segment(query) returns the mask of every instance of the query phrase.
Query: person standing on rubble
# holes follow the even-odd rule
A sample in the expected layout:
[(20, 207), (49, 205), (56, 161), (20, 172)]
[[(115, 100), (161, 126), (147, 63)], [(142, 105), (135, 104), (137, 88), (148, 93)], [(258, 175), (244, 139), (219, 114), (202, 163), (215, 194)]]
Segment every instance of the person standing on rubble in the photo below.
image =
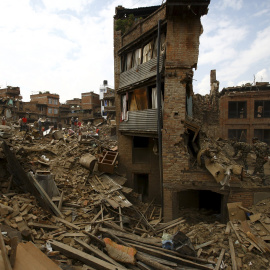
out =
[(62, 130), (62, 123), (60, 122), (58, 122), (58, 128), (61, 132)]
[(22, 131), (22, 118), (19, 118), (18, 123), (20, 127), (20, 131)]
[(263, 184), (265, 179), (264, 169), (264, 165), (268, 160), (270, 155), (270, 151), (269, 147), (265, 142), (259, 141), (257, 137), (255, 137), (252, 139), (253, 147), (253, 151), (255, 152), (256, 156), (256, 163), (253, 175), (255, 175), (258, 173), (262, 176), (263, 182)]
[(239, 151), (241, 151), (242, 158), (244, 165), (244, 169), (247, 170), (248, 170), (248, 166), (247, 159), (248, 154), (251, 152), (252, 148), (253, 147), (249, 144), (244, 142), (233, 142), (232, 144), (234, 148), (235, 152), (234, 157), (238, 155)]
[(22, 130), (27, 130), (27, 119), (28, 118), (24, 117), (22, 119)]
[(76, 118), (74, 122), (75, 130), (73, 131), (76, 131), (78, 127), (78, 118)]
[(38, 120), (38, 124), (39, 134), (42, 134), (42, 120), (40, 117)]
[(49, 129), (49, 121), (47, 117), (44, 123), (44, 125), (45, 131)]
[(71, 129), (74, 130), (74, 124), (75, 120), (74, 122), (74, 117), (72, 117), (71, 120)]

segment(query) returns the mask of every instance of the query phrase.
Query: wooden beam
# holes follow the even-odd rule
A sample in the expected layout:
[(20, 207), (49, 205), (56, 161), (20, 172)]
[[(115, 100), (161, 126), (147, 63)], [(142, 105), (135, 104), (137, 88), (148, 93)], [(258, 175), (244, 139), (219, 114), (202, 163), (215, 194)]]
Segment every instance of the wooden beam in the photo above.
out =
[(63, 202), (64, 194), (64, 192), (62, 191), (58, 205), (59, 212), (60, 210), (61, 212)]
[[(52, 201), (49, 197), (45, 190), (42, 187), (35, 178), (32, 173), (28, 173), (28, 179), (32, 186), (32, 190), (30, 192), (32, 191), (33, 193), (33, 188), (37, 189), (34, 192), (35, 196), (36, 195), (37, 199), (42, 199), (43, 204), (46, 204), (51, 211), (57, 216), (61, 217), (61, 218), (65, 217), (63, 215)], [(39, 194), (39, 196), (37, 196), (37, 191)]]
[(77, 230), (78, 230), (82, 229), (78, 226), (69, 222), (66, 220), (62, 218), (56, 217), (54, 217), (56, 220), (62, 223), (63, 223), (69, 227), (73, 228)]
[(4, 263), (5, 269), (3, 270), (12, 270), (12, 268), (9, 260), (8, 257), (6, 250), (5, 244), (4, 241), (1, 230), (0, 228), (0, 248)]
[(154, 256), (160, 258), (161, 258), (175, 262), (178, 264), (192, 267), (196, 269), (200, 269), (209, 270), (214, 268), (207, 266), (196, 263), (179, 257), (168, 254), (166, 251), (162, 252), (162, 251), (155, 250), (155, 247), (151, 248), (147, 248), (140, 245), (135, 244), (131, 244), (131, 246), (136, 248), (138, 250)]
[(231, 257), (232, 263), (232, 268), (233, 270), (237, 270), (237, 265), (235, 257), (235, 254), (233, 242), (231, 237), (229, 237), (229, 244)]
[(125, 270), (125, 268), (113, 265), (113, 264), (104, 261), (95, 257), (84, 252), (74, 248), (67, 245), (54, 240), (50, 240), (49, 242), (54, 249), (59, 251), (66, 256), (80, 261), (84, 263), (89, 266), (91, 266), (97, 269), (104, 270)]
[(11, 239), (10, 244), (11, 248), (10, 257), (10, 263), (12, 268), (14, 267), (16, 256), (17, 247), (19, 240), (17, 236), (16, 236), (12, 238)]
[(225, 253), (225, 249), (224, 248), (222, 249), (220, 254), (216, 265), (215, 270), (219, 270), (221, 262), (222, 262), (223, 257)]
[(111, 229), (99, 228), (99, 231), (106, 233), (106, 232), (110, 232), (115, 235), (119, 237), (121, 237), (137, 241), (144, 243), (145, 243), (160, 247), (162, 246), (159, 239), (149, 238), (143, 238), (134, 234), (130, 234), (114, 230)]
[(46, 224), (41, 223), (29, 222), (28, 221), (28, 226), (31, 227), (38, 228), (42, 228), (46, 229), (51, 230), (59, 229), (59, 226)]
[(87, 251), (91, 252), (92, 253), (97, 257), (103, 260), (113, 264), (113, 265), (121, 267), (125, 269), (126, 269), (125, 267), (118, 263), (113, 259), (107, 255), (97, 248), (94, 248), (81, 240), (77, 238), (73, 239)]

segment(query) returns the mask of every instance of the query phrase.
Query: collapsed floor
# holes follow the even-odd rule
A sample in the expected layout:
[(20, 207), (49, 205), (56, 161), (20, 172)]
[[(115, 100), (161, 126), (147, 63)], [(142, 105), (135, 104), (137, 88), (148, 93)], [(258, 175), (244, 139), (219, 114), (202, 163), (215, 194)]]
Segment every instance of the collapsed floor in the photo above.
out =
[[(95, 136), (95, 127), (90, 127), (84, 131), (81, 137), (74, 134), (70, 136), (62, 134), (61, 140), (55, 139), (56, 135), (49, 134), (41, 138), (37, 135), (21, 132), (15, 127), (6, 127), (2, 134), (1, 169), (1, 195), (0, 200), (1, 226), (3, 245), (0, 244), (3, 260), (0, 259), (0, 269), (9, 269), (9, 262), (14, 269), (61, 269), (238, 269), (269, 269), (270, 233), (269, 200), (262, 201), (249, 210), (239, 205), (230, 212), (233, 221), (223, 224), (209, 211), (192, 209), (181, 209), (178, 219), (163, 224), (161, 209), (155, 202), (143, 203), (139, 200), (139, 195), (124, 186), (125, 178), (116, 174), (106, 174), (95, 167), (92, 172), (82, 164), (81, 157), (88, 154), (98, 157), (104, 150), (115, 151), (118, 144), (110, 134), (111, 127), (105, 124), (100, 129), (100, 137)], [(236, 160), (228, 161), (224, 154), (231, 156), (233, 151), (228, 142), (220, 141), (215, 142), (205, 137), (202, 145), (211, 150), (208, 158), (218, 160), (227, 166), (237, 165)], [(40, 175), (51, 180), (56, 186), (50, 198), (44, 198), (35, 178)], [(253, 185), (260, 184), (260, 178), (242, 172), (237, 176), (243, 179), (242, 185)], [(50, 260), (46, 260), (36, 251), (36, 247), (56, 263), (52, 265)], [(119, 244), (129, 247), (128, 251), (110, 242), (108, 238)], [(222, 148), (229, 148), (229, 151), (215, 151)], [(251, 166), (254, 161), (251, 155), (249, 162)], [(29, 242), (34, 243), (34, 248)]]

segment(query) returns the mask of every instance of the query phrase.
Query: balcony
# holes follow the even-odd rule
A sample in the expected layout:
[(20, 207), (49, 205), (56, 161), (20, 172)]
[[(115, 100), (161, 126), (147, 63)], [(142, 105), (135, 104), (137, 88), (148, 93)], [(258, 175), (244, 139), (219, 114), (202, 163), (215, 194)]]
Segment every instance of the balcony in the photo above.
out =
[(115, 93), (113, 92), (106, 92), (108, 93), (104, 93), (104, 95), (103, 99), (111, 99), (115, 98)]
[(129, 111), (128, 114), (128, 120), (126, 121), (121, 122), (119, 126), (119, 130), (123, 133), (128, 133), (135, 134), (133, 133), (147, 134), (157, 136), (158, 119), (157, 116), (157, 109), (146, 109), (148, 110), (136, 111)]
[(116, 110), (115, 106), (106, 106), (105, 108), (104, 106), (104, 111), (107, 112), (115, 112)]
[[(140, 85), (142, 83), (147, 81), (153, 77), (157, 74), (156, 70), (157, 66), (157, 59), (156, 57), (146, 62), (141, 64), (135, 67), (134, 67), (127, 71), (121, 73), (120, 76), (120, 80), (118, 92), (121, 91), (125, 90), (132, 86)], [(162, 54), (160, 57), (160, 63), (159, 70), (161, 73), (164, 63), (164, 57)]]

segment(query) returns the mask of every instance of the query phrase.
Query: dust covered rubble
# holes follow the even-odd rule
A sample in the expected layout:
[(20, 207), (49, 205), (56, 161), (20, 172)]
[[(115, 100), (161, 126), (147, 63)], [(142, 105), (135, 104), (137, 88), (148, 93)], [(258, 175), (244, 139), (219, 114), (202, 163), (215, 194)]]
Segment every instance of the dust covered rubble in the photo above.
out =
[[(125, 181), (123, 177), (116, 176), (114, 180), (120, 183), (112, 185), (101, 172), (92, 173), (81, 165), (79, 161), (81, 156), (89, 153), (94, 156), (98, 156), (105, 149), (116, 148), (117, 142), (109, 139), (106, 132), (106, 141), (102, 141), (102, 131), (99, 139), (91, 138), (88, 143), (81, 144), (77, 136), (67, 137), (62, 140), (53, 140), (51, 135), (26, 141), (24, 132), (13, 131), (14, 135), (4, 140), (16, 157), (26, 172), (47, 171), (54, 175), (54, 179), (60, 195), (51, 199), (62, 213), (63, 217), (57, 217), (45, 208), (41, 207), (36, 197), (19, 189), (14, 182), (10, 173), (6, 168), (8, 164), (3, 151), (1, 151), (1, 195), (0, 199), (1, 225), (4, 241), (10, 257), (11, 250), (10, 245), (12, 237), (17, 236), (19, 241), (26, 242), (31, 241), (50, 258), (63, 269), (108, 269), (112, 269), (116, 267), (127, 269), (138, 269), (144, 267), (155, 269), (188, 269), (187, 267), (198, 269), (214, 269), (218, 264), (220, 269), (234, 269), (235, 265), (240, 269), (269, 269), (269, 254), (267, 241), (270, 241), (269, 231), (268, 200), (259, 203), (255, 209), (244, 210), (248, 217), (261, 213), (261, 217), (246, 222), (234, 220), (227, 224), (201, 222), (189, 225), (188, 221), (182, 217), (167, 223), (162, 223), (162, 212), (159, 206), (153, 203), (145, 204), (140, 202), (136, 193), (122, 186)], [(103, 240), (107, 236), (117, 243), (137, 249), (135, 257), (135, 265), (108, 259), (108, 248)], [(171, 250), (162, 249), (162, 240), (165, 234), (174, 235), (180, 231), (186, 235), (194, 248), (195, 255), (191, 256)], [(217, 159), (228, 166), (238, 163), (230, 160), (232, 148), (229, 142), (221, 140), (213, 141), (205, 138), (204, 142)], [(122, 196), (119, 191), (123, 191), (128, 201), (115, 201), (116, 197)], [(78, 255), (92, 254), (87, 260)], [(114, 192), (108, 192), (113, 186)], [(124, 208), (124, 203), (130, 205)]]

